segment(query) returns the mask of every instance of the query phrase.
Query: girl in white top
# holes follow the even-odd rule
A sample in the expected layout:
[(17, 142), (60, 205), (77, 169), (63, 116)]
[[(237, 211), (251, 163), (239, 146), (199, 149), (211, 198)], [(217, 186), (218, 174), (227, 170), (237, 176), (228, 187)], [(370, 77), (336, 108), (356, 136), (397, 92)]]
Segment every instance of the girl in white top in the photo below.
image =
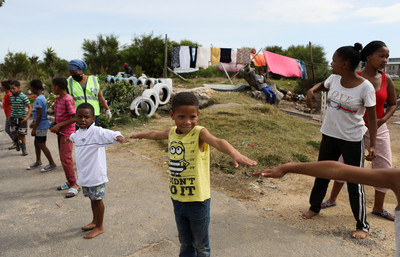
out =
[[(367, 128), (364, 122), (363, 117), (366, 111), (369, 118), (370, 144), (367, 157), (372, 160), (375, 156), (375, 141), (377, 129), (375, 106), (375, 90), (372, 84), (367, 80), (356, 74), (355, 70), (360, 61), (360, 52), (362, 48), (361, 44), (357, 43), (353, 46), (347, 46), (341, 47), (335, 51), (331, 65), (333, 74), (325, 81), (317, 84), (308, 91), (307, 96), (307, 105), (311, 108), (315, 93), (325, 89), (329, 90), (327, 97), (327, 111), (321, 128), (322, 138), (319, 153), (318, 161), (329, 160), (338, 160), (339, 156), (342, 155), (345, 163), (354, 166), (363, 167), (364, 155), (364, 151), (365, 147), (363, 138)], [(365, 238), (369, 230), (369, 225), (366, 220), (365, 197), (363, 185), (351, 183), (348, 183), (349, 198), (353, 213), (356, 220), (356, 230), (352, 233), (352, 237), (359, 239)], [(301, 216), (305, 219), (309, 219), (318, 214), (329, 183), (329, 179), (316, 178), (310, 197), (310, 209)]]

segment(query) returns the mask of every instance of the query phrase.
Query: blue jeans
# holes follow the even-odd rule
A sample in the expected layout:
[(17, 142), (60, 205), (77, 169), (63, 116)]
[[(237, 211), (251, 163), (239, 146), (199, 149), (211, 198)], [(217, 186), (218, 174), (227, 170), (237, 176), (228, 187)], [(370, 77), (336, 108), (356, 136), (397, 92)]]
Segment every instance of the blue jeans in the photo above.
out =
[[(276, 104), (276, 96), (275, 92), (269, 87), (267, 86), (261, 89), (266, 95), (267, 101), (267, 102), (271, 104)], [(270, 99), (271, 95), (273, 100), (271, 103)]]
[(204, 202), (180, 202), (172, 199), (177, 227), (179, 236), (180, 245), (180, 257), (209, 257), (210, 255), (209, 235), (210, 213), (210, 199), (205, 200)]

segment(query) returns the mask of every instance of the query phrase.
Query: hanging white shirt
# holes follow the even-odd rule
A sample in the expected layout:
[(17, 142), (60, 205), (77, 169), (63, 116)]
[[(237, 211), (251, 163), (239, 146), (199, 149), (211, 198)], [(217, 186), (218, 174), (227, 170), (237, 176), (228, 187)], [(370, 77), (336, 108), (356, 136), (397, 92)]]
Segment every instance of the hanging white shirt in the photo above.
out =
[(96, 126), (93, 124), (86, 129), (80, 129), (78, 130), (70, 136), (70, 140), (75, 143), (75, 156), (77, 171), (77, 184), (81, 186), (90, 187), (97, 186), (102, 184), (108, 182), (105, 147), (120, 143), (113, 139), (120, 136), (122, 136), (120, 132), (106, 129)]

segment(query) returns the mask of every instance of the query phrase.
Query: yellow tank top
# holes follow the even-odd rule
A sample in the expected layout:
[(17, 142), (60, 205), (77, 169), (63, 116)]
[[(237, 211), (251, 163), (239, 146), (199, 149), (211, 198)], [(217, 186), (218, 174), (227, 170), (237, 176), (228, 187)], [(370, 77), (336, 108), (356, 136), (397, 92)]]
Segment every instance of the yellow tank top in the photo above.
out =
[(202, 153), (199, 148), (199, 136), (200, 132), (204, 127), (196, 126), (188, 134), (176, 134), (176, 126), (169, 131), (169, 142), (168, 146), (169, 154), (169, 159), (170, 181), (169, 190), (171, 197), (175, 200), (182, 202), (204, 201), (210, 198), (210, 152), (208, 144), (204, 143), (204, 150)]

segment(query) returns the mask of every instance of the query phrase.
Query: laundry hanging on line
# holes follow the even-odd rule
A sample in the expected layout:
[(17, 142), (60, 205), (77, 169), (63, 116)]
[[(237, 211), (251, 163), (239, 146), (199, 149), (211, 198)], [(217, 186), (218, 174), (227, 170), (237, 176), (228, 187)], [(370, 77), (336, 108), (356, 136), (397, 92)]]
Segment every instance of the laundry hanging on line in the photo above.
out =
[(180, 68), (183, 69), (188, 69), (190, 68), (191, 56), (189, 49), (189, 46), (180, 46), (179, 56), (180, 64)]
[(302, 60), (300, 60), (296, 59), (297, 62), (301, 71), (301, 76), (302, 74), (301, 78), (303, 79), (305, 79), (303, 78), (308, 79), (308, 77), (306, 65), (304, 61)]
[(198, 47), (197, 52), (197, 54), (196, 67), (201, 68), (208, 68), (210, 62), (211, 52), (211, 48), (209, 47)]
[(224, 67), (227, 72), (237, 72), (246, 65), (242, 64), (238, 64), (237, 61), (237, 52), (232, 50), (231, 53), (231, 62), (229, 63), (222, 63), (222, 62), (217, 66), (219, 70), (224, 70)]
[(266, 64), (269, 72), (271, 72), (287, 77), (302, 77), (302, 74), (299, 66), (296, 60), (292, 58), (281, 55), (267, 51), (263, 50), (263, 52), (265, 59)]

